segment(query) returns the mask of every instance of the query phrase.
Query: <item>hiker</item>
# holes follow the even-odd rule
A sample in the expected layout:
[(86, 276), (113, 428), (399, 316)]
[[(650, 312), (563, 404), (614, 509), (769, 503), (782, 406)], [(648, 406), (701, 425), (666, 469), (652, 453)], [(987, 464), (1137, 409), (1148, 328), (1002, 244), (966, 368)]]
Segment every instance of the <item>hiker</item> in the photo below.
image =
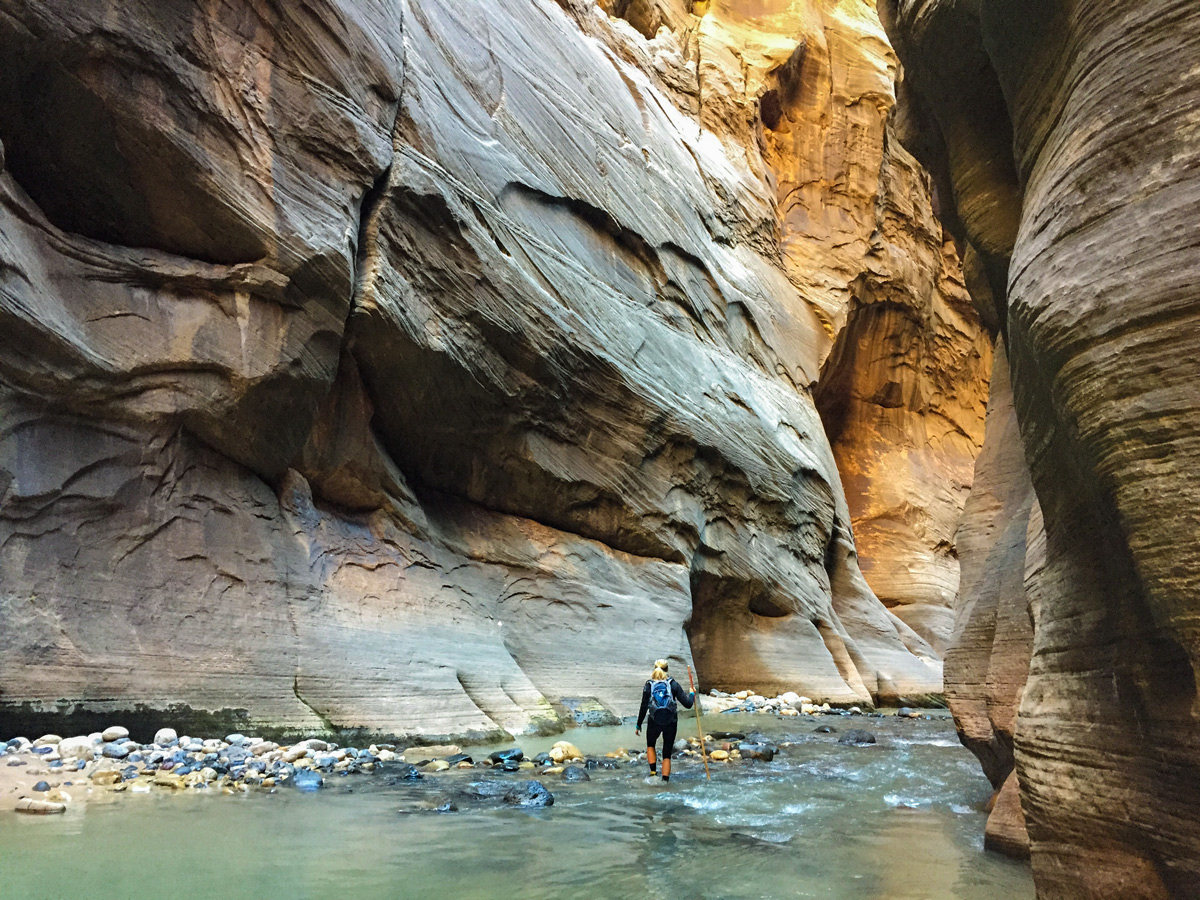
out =
[(647, 758), (651, 776), (656, 775), (656, 743), (660, 734), (663, 738), (662, 761), (662, 782), (669, 782), (671, 767), (671, 757), (677, 729), (677, 701), (689, 709), (693, 707), (696, 697), (694, 692), (685, 693), (680, 685), (668, 675), (668, 660), (655, 660), (653, 673), (644, 686), (635, 734), (640, 735), (643, 723), (649, 710), (649, 720), (647, 730)]

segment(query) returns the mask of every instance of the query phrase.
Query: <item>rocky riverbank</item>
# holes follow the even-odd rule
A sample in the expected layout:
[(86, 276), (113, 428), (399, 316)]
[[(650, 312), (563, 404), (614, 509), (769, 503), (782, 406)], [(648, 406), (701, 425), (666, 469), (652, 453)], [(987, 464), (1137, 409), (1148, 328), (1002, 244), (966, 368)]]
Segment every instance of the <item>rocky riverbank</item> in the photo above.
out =
[[(316, 736), (287, 745), (238, 732), (218, 739), (180, 735), (172, 728), (161, 728), (147, 744), (134, 741), (126, 727), (115, 725), (97, 733), (68, 737), (48, 733), (35, 740), (19, 736), (0, 745), (0, 808), (43, 814), (61, 813), (71, 804), (111, 794), (185, 790), (239, 793), (290, 788), (317, 791), (331, 779), (382, 772), (390, 777), (416, 780), (457, 769), (494, 769), (573, 781), (588, 781), (590, 772), (644, 765), (644, 749), (619, 747), (589, 756), (568, 740), (557, 741), (550, 749), (529, 757), (518, 746), (473, 756), (458, 745), (403, 747), (389, 743), (371, 743), (364, 747), (344, 746)], [(769, 699), (746, 691), (732, 694), (715, 691), (700, 698), (703, 713), (748, 713), (786, 717), (879, 717), (882, 713), (832, 709), (790, 692)], [(705, 753), (711, 762), (735, 764), (741, 760), (771, 761), (781, 746), (760, 734), (712, 729), (705, 736)], [(675, 744), (676, 759), (700, 760), (700, 739), (681, 737)], [(841, 735), (844, 742), (872, 743), (872, 733), (852, 728)], [(837, 732), (832, 725), (817, 725), (815, 731)], [(897, 714), (915, 717), (922, 713), (904, 708)]]

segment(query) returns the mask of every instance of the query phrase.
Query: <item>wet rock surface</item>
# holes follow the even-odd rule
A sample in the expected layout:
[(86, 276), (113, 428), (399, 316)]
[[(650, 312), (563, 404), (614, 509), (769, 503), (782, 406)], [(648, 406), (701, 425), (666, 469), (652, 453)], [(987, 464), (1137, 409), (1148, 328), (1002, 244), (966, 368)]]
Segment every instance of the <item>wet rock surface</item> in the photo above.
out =
[[(997, 532), (972, 536), (978, 551), (995, 554), (1002, 582), (972, 591), (976, 609), (964, 620), (960, 658), (952, 649), (946, 669), (962, 727), (999, 791), (1004, 830), (1019, 843), (1012, 777), (1005, 772), (1010, 739), (1039, 896), (1063, 900), (1103, 897), (1157, 900), (1192, 896), (1200, 883), (1195, 676), (1200, 650), (1196, 621), (1200, 547), (1191, 528), (1197, 506), (1197, 410), (1197, 230), (1193, 207), (1200, 194), (1200, 174), (1187, 162), (1200, 153), (1200, 138), (1190, 124), (1200, 93), (1200, 70), (1176, 63), (1200, 53), (1200, 17), (1193, 3), (1159, 0), (1127, 6), (1094, 0), (1038, 8), (1017, 3), (889, 2), (878, 7), (899, 54), (912, 98), (910, 144), (933, 171), (946, 222), (963, 248), (973, 295), (1006, 335), (1013, 404), (1027, 470), (991, 488)], [(1018, 669), (1030, 635), (1020, 613), (1020, 575), (1033, 628), (1027, 681)], [(992, 562), (976, 559), (974, 572), (985, 573)], [(1029, 505), (1026, 477), (1038, 501)], [(1010, 712), (1020, 699), (1014, 731)]]
[(838, 743), (852, 745), (868, 745), (876, 743), (876, 736), (872, 733), (868, 731), (860, 729), (851, 729), (842, 734), (838, 739)]

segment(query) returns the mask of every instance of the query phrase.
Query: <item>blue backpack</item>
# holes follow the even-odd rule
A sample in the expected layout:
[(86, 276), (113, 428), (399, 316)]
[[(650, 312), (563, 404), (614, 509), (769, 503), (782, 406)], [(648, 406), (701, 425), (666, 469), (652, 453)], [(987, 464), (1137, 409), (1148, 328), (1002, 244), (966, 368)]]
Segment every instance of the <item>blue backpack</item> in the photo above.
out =
[(670, 680), (663, 681), (652, 681), (650, 685), (650, 693), (649, 708), (651, 717), (657, 724), (663, 724), (669, 720), (675, 712), (675, 707)]

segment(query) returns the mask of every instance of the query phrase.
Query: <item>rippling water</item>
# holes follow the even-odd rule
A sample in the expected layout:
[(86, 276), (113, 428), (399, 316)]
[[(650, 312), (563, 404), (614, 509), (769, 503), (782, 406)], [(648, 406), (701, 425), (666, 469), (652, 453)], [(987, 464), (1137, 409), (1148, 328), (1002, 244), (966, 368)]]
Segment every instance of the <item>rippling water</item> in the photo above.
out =
[[(318, 794), (291, 791), (240, 796), (165, 793), (127, 794), (70, 809), (64, 816), (0, 818), (0, 898), (123, 900), (167, 894), (195, 900), (374, 900), (433, 897), (490, 900), (774, 900), (778, 898), (834, 898), (838, 900), (1033, 900), (1029, 867), (982, 851), (984, 809), (990, 790), (973, 757), (958, 745), (949, 721), (823, 719), (837, 727), (866, 726), (880, 738), (876, 747), (838, 746), (835, 735), (814, 735), (812, 720), (721, 715), (705, 719), (707, 729), (764, 731), (777, 740), (796, 741), (771, 763), (713, 764), (713, 782), (706, 783), (700, 761), (678, 760), (670, 785), (647, 779), (644, 767), (594, 772), (591, 783), (564, 784), (554, 775), (541, 779), (556, 795), (553, 807), (542, 810), (501, 809), (463, 796), (471, 782), (520, 777), (465, 770), (389, 786), (383, 776), (336, 777)], [(628, 727), (573, 730), (566, 736), (589, 754), (638, 743)], [(521, 741), (528, 755), (550, 747), (551, 738)], [(459, 811), (439, 814), (429, 808), (454, 797)]]

